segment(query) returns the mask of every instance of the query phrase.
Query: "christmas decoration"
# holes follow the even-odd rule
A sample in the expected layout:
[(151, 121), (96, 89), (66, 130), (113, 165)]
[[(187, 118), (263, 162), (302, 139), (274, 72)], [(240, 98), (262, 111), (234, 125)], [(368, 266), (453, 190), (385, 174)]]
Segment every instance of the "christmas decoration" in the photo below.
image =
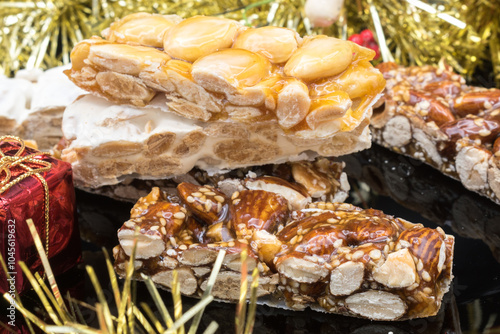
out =
[(328, 27), (338, 20), (343, 8), (344, 0), (306, 0), (304, 8), (306, 16), (310, 21), (313, 27)]
[(380, 56), (380, 50), (378, 45), (374, 38), (372, 31), (368, 29), (364, 29), (360, 34), (354, 34), (352, 35), (347, 39), (357, 44), (371, 49), (375, 51), (376, 53), (375, 60), (379, 58)]
[[(188, 321), (192, 320), (188, 333), (193, 334), (197, 332), (205, 308), (214, 298), (211, 293), (225, 255), (224, 249), (220, 251), (216, 260), (205, 291), (199, 302), (183, 314), (179, 277), (174, 271), (172, 286), (172, 295), (174, 302), (174, 318), (170, 315), (159, 293), (150, 277), (141, 275), (161, 317), (159, 320), (147, 304), (141, 304), (141, 308), (136, 304), (135, 287), (136, 282), (132, 280), (134, 273), (134, 262), (137, 240), (135, 240), (131, 258), (127, 266), (127, 274), (121, 291), (108, 252), (103, 248), (114, 300), (118, 314), (113, 314), (107, 299), (93, 267), (87, 265), (86, 269), (96, 293), (97, 301), (95, 305), (86, 304), (67, 296), (66, 301), (62, 297), (37, 230), (32, 220), (28, 218), (26, 222), (47, 276), (48, 284), (37, 273), (32, 274), (24, 262), (19, 264), (43, 305), (46, 318), (50, 318), (53, 324), (44, 322), (39, 316), (25, 307), (22, 302), (22, 298), (16, 293), (6, 293), (2, 296), (24, 317), (30, 333), (40, 332), (49, 333), (133, 333), (137, 330), (147, 333), (162, 333), (177, 334), (186, 333), (185, 325)], [(241, 290), (241, 297), (237, 307), (236, 334), (251, 334), (255, 318), (256, 300), (258, 281), (258, 270), (254, 269), (252, 276), (252, 281), (250, 291), (250, 300), (248, 313), (245, 312), (247, 305), (247, 271), (242, 271), (241, 280), (246, 284)], [(94, 328), (87, 325), (82, 317), (81, 306), (96, 312), (100, 328)], [(204, 334), (210, 334), (215, 333), (219, 325), (213, 320), (205, 329)], [(10, 278), (4, 257), (0, 253), (0, 269)], [(8, 329), (7, 325), (0, 323), (1, 327)], [(244, 269), (246, 262), (241, 262)]]
[(14, 275), (10, 280), (0, 271), (0, 292), (14, 291), (21, 293), (28, 288), (28, 279), (22, 275), (19, 266), (19, 261), (24, 261), (26, 265), (31, 271), (43, 273), (43, 266), (33, 246), (33, 241), (23, 220), (32, 216), (36, 228), (43, 237), (45, 254), (51, 259), (54, 270), (57, 274), (63, 273), (74, 266), (80, 260), (79, 233), (78, 228), (75, 224), (75, 195), (73, 185), (71, 167), (68, 163), (55, 159), (46, 154), (27, 147), (20, 138), (9, 136), (0, 137), (0, 228), (4, 237), (0, 240), (0, 252), (7, 261), (8, 271)]

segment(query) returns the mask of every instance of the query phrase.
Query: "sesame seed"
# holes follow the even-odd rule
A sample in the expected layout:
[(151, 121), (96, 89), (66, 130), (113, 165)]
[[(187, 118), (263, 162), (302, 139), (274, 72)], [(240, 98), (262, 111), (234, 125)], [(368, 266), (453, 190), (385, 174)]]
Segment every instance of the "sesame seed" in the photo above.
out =
[(180, 245), (179, 248), (181, 250), (186, 250), (187, 248), (187, 246), (183, 244), (184, 245)]
[(477, 118), (473, 121), (478, 127), (482, 127), (484, 123), (484, 120), (481, 118)]
[(212, 201), (207, 201), (205, 204), (205, 210), (208, 212), (210, 212), (212, 208)]
[(399, 242), (401, 246), (401, 247), (405, 248), (409, 248), (411, 245), (408, 241), (404, 240), (400, 240)]
[(190, 195), (196, 197), (200, 197), (203, 195), (199, 192), (195, 192)]
[(187, 202), (190, 203), (194, 203), (195, 200), (194, 197), (190, 196), (189, 195), (186, 199)]
[(152, 231), (158, 230), (159, 228), (159, 226), (157, 225), (153, 226), (149, 229)]
[(334, 267), (338, 267), (340, 265), (340, 261), (337, 259), (336, 259), (330, 264)]
[(168, 223), (167, 222), (165, 218), (161, 217), (160, 220), (161, 225), (164, 226)]
[(222, 205), (219, 201), (217, 204), (217, 213), (219, 213), (222, 209)]
[(133, 228), (135, 225), (135, 223), (131, 220), (127, 221), (124, 223), (124, 227), (125, 226), (129, 228)]
[(177, 247), (177, 243), (174, 237), (170, 237), (169, 239), (173, 247)]
[(217, 202), (222, 203), (224, 202), (224, 197), (220, 196), (221, 195), (217, 195), (215, 196), (214, 197), (214, 198)]
[(370, 251), (369, 256), (374, 260), (376, 260), (380, 259), (381, 255), (381, 254), (380, 250), (376, 249)]
[(327, 222), (331, 224), (333, 224), (337, 222), (337, 220), (333, 218), (329, 218), (328, 220), (327, 218)]
[(229, 243), (228, 241), (228, 247), (234, 247), (235, 245), (234, 241), (230, 241)]
[(177, 252), (173, 249), (168, 249), (167, 251), (167, 255), (173, 257), (177, 255)]
[(421, 259), (419, 259), (417, 263), (417, 270), (420, 271), (423, 269), (423, 263)]
[(482, 129), (478, 132), (480, 136), (485, 137), (489, 136), (491, 133), (492, 132), (486, 129)]
[(432, 289), (428, 287), (425, 287), (423, 290), (424, 293), (428, 295), (432, 294)]
[(362, 256), (363, 258), (364, 252), (360, 250), (356, 251), (352, 256), (352, 259), (355, 260), (357, 260), (361, 258)]
[(345, 258), (350, 261), (351, 259), (352, 261), (352, 254), (349, 253), (345, 255)]
[(239, 195), (239, 192), (237, 191), (233, 193), (231, 197), (232, 200), (236, 199)]
[(431, 280), (431, 278), (428, 272), (424, 270), (422, 273), (422, 280), (423, 278), (426, 282), (430, 282)]
[(208, 192), (206, 192), (205, 195), (208, 196), (215, 196), (216, 194), (214, 192), (210, 191)]
[(337, 239), (333, 244), (335, 248), (338, 248), (342, 246), (343, 240), (341, 239)]
[(296, 235), (290, 240), (290, 244), (293, 245), (297, 242), (297, 235)]
[(173, 218), (180, 219), (184, 219), (186, 217), (185, 213), (182, 212), (178, 212), (173, 215), (175, 217)]
[(241, 199), (236, 199), (235, 200), (234, 199), (232, 203), (234, 204), (232, 205), (236, 205), (240, 203)]
[(162, 234), (167, 234), (166, 228), (165, 227), (161, 227), (161, 230)]

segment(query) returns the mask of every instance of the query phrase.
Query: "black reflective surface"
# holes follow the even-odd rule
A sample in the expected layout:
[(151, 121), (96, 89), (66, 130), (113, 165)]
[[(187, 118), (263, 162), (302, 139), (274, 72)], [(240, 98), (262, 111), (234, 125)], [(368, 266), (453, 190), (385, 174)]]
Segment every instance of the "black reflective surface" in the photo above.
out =
[[(258, 306), (254, 333), (394, 333), (500, 333), (500, 207), (489, 200), (466, 190), (459, 182), (444, 176), (430, 167), (412, 159), (400, 156), (375, 145), (372, 149), (344, 157), (352, 189), (349, 201), (359, 206), (376, 208), (393, 215), (434, 228), (440, 226), (448, 233), (456, 236), (455, 256), (453, 272), (455, 276), (451, 292), (446, 295), (440, 313), (436, 317), (400, 322), (376, 322), (316, 312), (309, 310), (296, 312), (262, 306)], [(116, 231), (128, 217), (132, 204), (115, 201), (107, 198), (78, 191), (77, 197), (84, 263), (58, 279), (63, 289), (69, 289), (74, 297), (90, 304), (96, 302), (92, 286), (84, 270), (84, 265), (92, 265), (97, 272), (109, 302), (113, 299), (101, 248), (105, 247), (109, 252), (117, 244)], [(235, 304), (214, 302), (206, 309), (201, 326), (206, 327), (213, 319), (219, 323), (219, 333), (234, 333)], [(137, 283), (137, 298), (139, 302), (145, 302), (155, 309), (143, 283)], [(84, 316), (88, 322), (96, 325), (95, 313), (85, 311)], [(161, 291), (161, 295), (167, 305), (172, 305), (170, 292)], [(196, 299), (184, 298), (184, 310), (197, 303)], [(29, 297), (36, 306), (35, 298)]]

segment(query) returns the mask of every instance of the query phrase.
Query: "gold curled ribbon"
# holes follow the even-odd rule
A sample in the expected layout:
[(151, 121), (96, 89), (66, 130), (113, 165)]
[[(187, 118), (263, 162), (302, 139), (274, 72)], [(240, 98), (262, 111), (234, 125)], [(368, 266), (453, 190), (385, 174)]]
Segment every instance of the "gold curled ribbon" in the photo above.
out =
[[(4, 179), (0, 183), (0, 195), (26, 178), (33, 176), (39, 180), (44, 189), (44, 206), (46, 229), (46, 237), (45, 248), (46, 254), (48, 257), (49, 249), (49, 189), (47, 181), (39, 174), (48, 171), (52, 168), (52, 163), (38, 159), (35, 156), (46, 155), (49, 153), (41, 152), (22, 156), (26, 147), (23, 140), (14, 136), (2, 136), (0, 139), (0, 145), (5, 142), (12, 142), (17, 143), (21, 146), (14, 155), (5, 155), (0, 147), (0, 178), (4, 175)], [(26, 172), (12, 180), (11, 169), (16, 166), (25, 169)], [(34, 169), (25, 163), (32, 163), (42, 166)]]

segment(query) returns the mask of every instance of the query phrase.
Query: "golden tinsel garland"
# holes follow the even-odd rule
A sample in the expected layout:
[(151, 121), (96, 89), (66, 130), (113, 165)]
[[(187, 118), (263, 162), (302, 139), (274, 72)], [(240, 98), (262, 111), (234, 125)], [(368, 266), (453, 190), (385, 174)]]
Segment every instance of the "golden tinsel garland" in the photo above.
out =
[[(167, 334), (186, 334), (185, 323), (192, 321), (187, 334), (196, 334), (206, 307), (214, 298), (211, 292), (223, 262), (225, 251), (221, 249), (214, 264), (204, 292), (199, 302), (187, 311), (183, 311), (178, 272), (174, 270), (171, 290), (174, 303), (174, 317), (171, 316), (151, 278), (143, 274), (141, 276), (157, 309), (158, 318), (147, 303), (136, 304), (136, 281), (131, 278), (135, 276), (134, 262), (138, 238), (134, 239), (132, 252), (126, 266), (126, 276), (121, 290), (107, 250), (103, 249), (117, 314), (113, 314), (111, 306), (107, 299), (93, 267), (86, 265), (86, 270), (95, 291), (98, 300), (93, 306), (74, 299), (68, 294), (65, 301), (62, 296), (40, 238), (32, 219), (27, 219), (27, 224), (46, 274), (46, 280), (37, 273), (32, 274), (24, 262), (19, 260), (19, 265), (38, 297), (43, 309), (38, 312), (53, 323), (46, 323), (35, 313), (24, 306), (21, 298), (15, 290), (14, 296), (7, 292), (2, 296), (24, 317), (29, 333), (81, 333), (90, 334), (115, 333), (130, 334), (138, 332), (152, 334), (160, 333)], [(257, 267), (253, 269), (250, 289), (248, 289), (247, 251), (242, 249), (241, 258), (241, 280), (240, 295), (236, 310), (235, 327), (235, 334), (252, 334), (255, 322), (259, 276)], [(80, 307), (93, 311), (97, 314), (99, 328), (90, 327), (84, 320)], [(218, 324), (213, 320), (205, 330), (203, 334), (214, 334), (218, 328)], [(10, 280), (10, 275), (3, 257), (0, 252), (0, 268)], [(0, 329), (10, 333), (17, 333), (10, 325), (0, 322)], [(248, 312), (245, 311), (249, 300)], [(138, 228), (136, 228), (136, 238), (138, 234)]]
[(397, 63), (405, 65), (437, 64), (442, 59), (453, 67), (456, 71), (470, 79), (476, 69), (485, 62), (492, 62), (496, 82), (500, 87), (500, 7), (497, 0), (465, 0), (431, 1), (409, 0), (404, 1), (396, 0), (359, 0), (346, 2), (348, 34), (359, 33), (360, 28), (367, 27), (374, 29), (373, 18), (369, 8), (372, 4), (378, 13), (387, 44)]
[(406, 65), (437, 64), (442, 58), (460, 73), (470, 78), (478, 66), (486, 62), (492, 64), (496, 82), (500, 87), (500, 7), (497, 0), (451, 0), (447, 1), (431, 0), (366, 0), (346, 1), (345, 14), (336, 25), (325, 29), (312, 29), (304, 13), (304, 0), (137, 0), (43, 0), (39, 1), (13, 0), (0, 0), (0, 73), (11, 75), (21, 68), (49, 68), (69, 62), (69, 54), (76, 41), (98, 34), (114, 20), (135, 12), (147, 12), (165, 14), (177, 14), (183, 17), (198, 15), (216, 15), (238, 20), (253, 26), (273, 25), (291, 28), (302, 34), (321, 33), (344, 38), (367, 27), (374, 30), (373, 17), (370, 8), (371, 4), (378, 14), (388, 46), (397, 62)]

